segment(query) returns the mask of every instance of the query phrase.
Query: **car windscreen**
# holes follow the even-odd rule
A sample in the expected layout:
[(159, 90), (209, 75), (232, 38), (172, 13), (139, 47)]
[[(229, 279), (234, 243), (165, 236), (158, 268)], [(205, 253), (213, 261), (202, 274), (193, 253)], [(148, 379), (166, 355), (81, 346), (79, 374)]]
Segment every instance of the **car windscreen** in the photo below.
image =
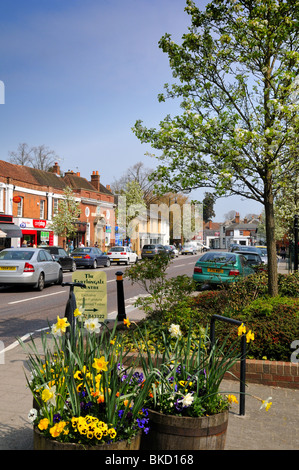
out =
[(115, 252), (120, 252), (124, 251), (124, 247), (114, 247), (112, 248), (108, 251)]
[(199, 261), (202, 262), (206, 262), (225, 263), (229, 263), (233, 264), (236, 263), (236, 256), (232, 253), (210, 253), (210, 252), (205, 254), (201, 257)]
[(155, 245), (145, 245), (144, 244), (143, 249), (155, 249)]
[(21, 249), (23, 250), (17, 251), (6, 251), (4, 250), (0, 252), (0, 260), (18, 260), (22, 261), (23, 260), (30, 260), (32, 257), (34, 253), (33, 251), (28, 251)]

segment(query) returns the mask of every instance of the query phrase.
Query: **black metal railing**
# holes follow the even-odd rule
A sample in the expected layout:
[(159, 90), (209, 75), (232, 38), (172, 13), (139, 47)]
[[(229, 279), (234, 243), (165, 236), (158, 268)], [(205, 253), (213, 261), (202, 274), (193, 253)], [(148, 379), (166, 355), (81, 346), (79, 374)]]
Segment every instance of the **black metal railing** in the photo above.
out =
[[(240, 391), (239, 412), (240, 415), (245, 415), (245, 387), (246, 365), (246, 336), (243, 334), (241, 337), (241, 348), (240, 371)], [(210, 328), (210, 333), (211, 351), (215, 343), (215, 324), (217, 320), (233, 324), (238, 326), (242, 325), (242, 322), (237, 320), (215, 314), (211, 317)]]

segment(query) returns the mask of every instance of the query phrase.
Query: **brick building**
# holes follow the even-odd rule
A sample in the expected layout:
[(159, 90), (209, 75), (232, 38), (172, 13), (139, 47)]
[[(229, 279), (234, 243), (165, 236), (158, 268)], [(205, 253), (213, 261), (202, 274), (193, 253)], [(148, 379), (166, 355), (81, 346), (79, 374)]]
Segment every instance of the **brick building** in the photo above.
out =
[(75, 199), (80, 202), (81, 214), (76, 224), (77, 228), (77, 233), (73, 240), (75, 247), (80, 241), (87, 245), (93, 245), (97, 243), (100, 248), (105, 250), (107, 246), (115, 243), (114, 226), (115, 210), (114, 197), (108, 184), (105, 188), (100, 182), (100, 177), (97, 171), (93, 172), (90, 182), (79, 174), (69, 171), (62, 175), (58, 164), (54, 165), (52, 171), (44, 171), (25, 166), (12, 164), (4, 161), (0, 161), (0, 249), (6, 246), (20, 246), (25, 239), (30, 246), (45, 243), (52, 245), (63, 245), (66, 241), (50, 230), (49, 225), (58, 206), (59, 202), (64, 196), (64, 190), (68, 185), (72, 188)]

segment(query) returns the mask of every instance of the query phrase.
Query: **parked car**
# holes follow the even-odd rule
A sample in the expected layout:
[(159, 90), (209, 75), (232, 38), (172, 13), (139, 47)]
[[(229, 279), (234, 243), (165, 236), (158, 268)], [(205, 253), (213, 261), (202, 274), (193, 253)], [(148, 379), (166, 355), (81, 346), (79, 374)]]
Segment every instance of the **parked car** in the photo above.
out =
[(164, 245), (165, 251), (166, 249), (166, 253), (170, 258), (174, 258), (175, 256), (175, 254), (171, 246), (169, 245)]
[(193, 279), (198, 286), (209, 285), (219, 285), (225, 283), (230, 283), (235, 281), (240, 278), (253, 274), (255, 272), (243, 255), (229, 252), (216, 252), (212, 251), (204, 254), (198, 259), (195, 265), (193, 275)]
[(267, 264), (267, 253), (266, 251), (266, 256), (263, 252), (260, 247), (254, 246), (238, 245), (237, 248), (235, 248), (231, 251), (236, 252), (234, 251), (251, 252), (258, 253), (261, 257), (264, 264)]
[(44, 246), (40, 248), (42, 248), (48, 251), (55, 260), (61, 265), (63, 270), (69, 270), (73, 272), (76, 271), (76, 263), (74, 260), (62, 247), (58, 246)]
[[(261, 250), (262, 254), (261, 256), (264, 264), (268, 264), (268, 258), (267, 247), (265, 246), (255, 246), (255, 248), (259, 248)], [(278, 259), (277, 260), (278, 262)]]
[(196, 242), (197, 244), (198, 251), (203, 252), (209, 251), (210, 249), (210, 247), (200, 242)]
[(260, 266), (264, 264), (260, 255), (261, 254), (251, 251), (235, 251), (234, 253), (240, 254), (244, 256), (247, 260), (248, 264), (251, 266)]
[(173, 252), (176, 258), (177, 257), (179, 256), (179, 252), (175, 245), (169, 245), (172, 249)]
[(99, 266), (103, 266), (108, 267), (110, 266), (110, 260), (109, 256), (103, 253), (99, 248), (95, 247), (79, 247), (72, 251), (71, 256), (75, 261), (77, 267), (90, 267), (95, 269)]
[(138, 255), (133, 251), (132, 251), (130, 247), (120, 246), (115, 246), (111, 248), (110, 249), (107, 254), (109, 257), (111, 263), (114, 262), (118, 264), (121, 262), (123, 262), (128, 265), (130, 263), (136, 263), (138, 260)]
[(163, 245), (161, 244), (147, 244), (142, 247), (141, 257), (142, 259), (149, 258), (154, 258), (154, 256), (159, 255), (167, 255), (166, 251)]
[(63, 280), (63, 274), (61, 265), (52, 258), (48, 251), (38, 248), (9, 248), (1, 251), (0, 254), (0, 285), (4, 286), (9, 285), (25, 285), (32, 286), (41, 291), (45, 285), (50, 283), (61, 284)]
[(181, 252), (182, 256), (184, 253), (185, 255), (189, 254), (194, 255), (192, 254), (197, 254), (197, 249), (194, 244), (187, 243), (183, 245)]

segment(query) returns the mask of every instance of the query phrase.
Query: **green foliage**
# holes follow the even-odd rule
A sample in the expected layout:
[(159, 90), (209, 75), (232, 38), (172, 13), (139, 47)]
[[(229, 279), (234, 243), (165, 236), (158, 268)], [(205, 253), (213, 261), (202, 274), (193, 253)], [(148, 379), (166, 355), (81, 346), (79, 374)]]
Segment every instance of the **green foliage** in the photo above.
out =
[(53, 218), (50, 224), (49, 223), (49, 228), (55, 232), (55, 234), (62, 236), (69, 237), (73, 236), (77, 231), (76, 225), (75, 225), (81, 212), (80, 205), (75, 199), (71, 188), (67, 187), (64, 191), (64, 198), (59, 201), (58, 210), (56, 214), (54, 214)]
[(169, 311), (174, 312), (171, 314), (176, 315), (175, 311), (182, 314), (183, 309), (187, 313), (189, 308), (188, 301), (190, 293), (194, 290), (194, 283), (188, 276), (184, 275), (168, 278), (166, 274), (166, 270), (170, 262), (169, 257), (158, 255), (151, 259), (146, 259), (129, 268), (125, 273), (125, 277), (138, 284), (144, 289), (147, 295), (138, 299), (134, 305), (143, 309), (148, 316), (153, 315), (159, 315), (165, 321)]

